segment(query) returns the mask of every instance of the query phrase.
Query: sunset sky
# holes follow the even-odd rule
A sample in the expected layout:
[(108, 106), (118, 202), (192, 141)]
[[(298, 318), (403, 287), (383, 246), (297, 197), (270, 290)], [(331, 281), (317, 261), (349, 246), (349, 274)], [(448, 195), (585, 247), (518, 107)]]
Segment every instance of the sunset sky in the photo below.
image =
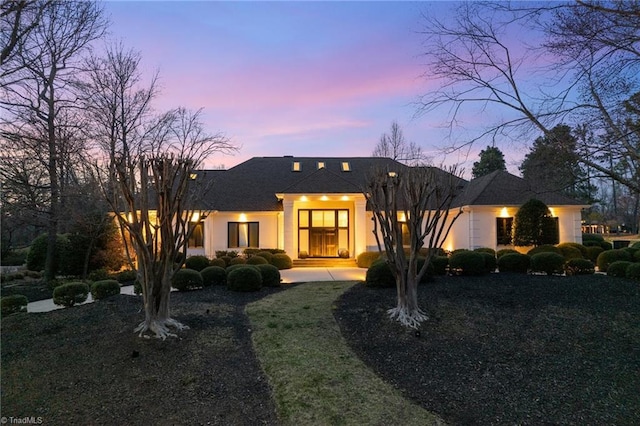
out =
[[(231, 167), (254, 156), (369, 156), (382, 134), (388, 131), (392, 121), (397, 120), (409, 141), (417, 143), (434, 158), (434, 163), (464, 163), (468, 175), (482, 145), (475, 146), (470, 153), (465, 151), (444, 156), (439, 151), (449, 145), (448, 130), (443, 129), (444, 116), (415, 117), (417, 96), (429, 89), (428, 82), (421, 76), (426, 72), (421, 55), (422, 37), (419, 33), (424, 24), (421, 12), (445, 14), (453, 4), (448, 2), (156, 2), (104, 2), (105, 10), (111, 21), (111, 37), (140, 52), (146, 77), (159, 70), (162, 92), (155, 104), (158, 111), (180, 106), (192, 109), (204, 108), (205, 127), (211, 132), (223, 132), (241, 149), (236, 155), (211, 158), (206, 165)], [(504, 149), (509, 170), (515, 174), (523, 154)], [(477, 118), (470, 115), (462, 124), (472, 132)], [(455, 134), (456, 139), (464, 139), (465, 129), (461, 128)]]

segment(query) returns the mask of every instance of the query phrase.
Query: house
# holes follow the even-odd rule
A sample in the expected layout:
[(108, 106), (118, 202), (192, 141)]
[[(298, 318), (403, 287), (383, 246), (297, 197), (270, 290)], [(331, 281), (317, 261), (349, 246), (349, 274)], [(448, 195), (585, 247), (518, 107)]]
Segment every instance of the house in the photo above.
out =
[[(198, 170), (194, 175), (200, 186), (207, 189), (198, 206), (205, 213), (197, 219), (193, 235), (189, 242), (188, 255), (202, 254), (212, 258), (218, 250), (242, 250), (246, 248), (279, 248), (284, 250), (294, 259), (304, 256), (315, 257), (337, 257), (340, 251), (352, 258), (365, 251), (377, 250), (376, 238), (373, 234), (373, 216), (362, 193), (367, 177), (372, 170), (381, 169), (401, 173), (407, 166), (388, 158), (332, 157), (315, 158), (286, 156), (282, 157), (255, 157), (227, 170)], [(501, 248), (507, 245), (514, 216), (520, 205), (532, 198), (540, 199), (548, 205), (557, 221), (560, 242), (581, 242), (581, 208), (589, 207), (559, 194), (540, 190), (527, 181), (506, 172), (495, 172), (472, 181), (456, 178), (458, 193), (452, 207), (463, 212), (454, 224), (444, 246), (447, 250), (482, 247)]]

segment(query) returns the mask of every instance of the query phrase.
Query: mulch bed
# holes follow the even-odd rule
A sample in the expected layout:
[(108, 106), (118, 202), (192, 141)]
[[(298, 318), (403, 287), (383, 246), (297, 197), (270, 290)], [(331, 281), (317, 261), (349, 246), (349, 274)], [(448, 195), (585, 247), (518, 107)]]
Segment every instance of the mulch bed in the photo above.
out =
[(174, 317), (191, 328), (179, 333), (179, 338), (170, 338), (165, 341), (139, 338), (132, 330), (144, 318), (139, 297), (121, 295), (94, 303), (42, 314), (15, 314), (2, 319), (2, 416), (15, 418), (40, 417), (45, 424), (77, 425), (84, 424), (144, 424), (165, 425), (188, 424), (278, 424), (269, 386), (252, 349), (249, 322), (243, 310), (246, 304), (280, 290), (267, 288), (255, 293), (235, 293), (221, 287), (212, 287), (203, 290), (183, 293), (172, 293), (172, 312)]
[(355, 352), (377, 373), (423, 407), (442, 416), (449, 424), (636, 424), (640, 416), (640, 297), (638, 284), (627, 280), (598, 276), (558, 277), (494, 274), (484, 277), (438, 277), (435, 282), (419, 287), (420, 305), (428, 309), (432, 319), (422, 325), (418, 333), (389, 320), (385, 312), (396, 304), (396, 289), (372, 289), (359, 284), (346, 293), (337, 304), (335, 316), (345, 337)]

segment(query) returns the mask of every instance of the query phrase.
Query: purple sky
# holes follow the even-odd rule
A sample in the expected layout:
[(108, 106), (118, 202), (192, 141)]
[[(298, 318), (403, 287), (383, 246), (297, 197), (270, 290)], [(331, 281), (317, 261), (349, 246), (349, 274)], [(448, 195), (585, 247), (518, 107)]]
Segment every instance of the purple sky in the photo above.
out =
[[(466, 158), (467, 151), (443, 157), (438, 151), (450, 143), (447, 139), (448, 132), (440, 127), (445, 117), (414, 117), (416, 96), (428, 90), (428, 83), (420, 76), (426, 71), (421, 64), (421, 10), (445, 13), (452, 3), (446, 2), (157, 2), (105, 2), (105, 12), (110, 16), (112, 37), (141, 52), (143, 65), (148, 76), (159, 69), (162, 92), (154, 106), (159, 110), (182, 106), (192, 109), (204, 108), (205, 126), (211, 132), (223, 132), (241, 149), (236, 155), (211, 158), (206, 165), (231, 167), (254, 156), (369, 156), (382, 134), (388, 131), (392, 121), (397, 120), (409, 141), (413, 141), (434, 157), (434, 163), (463, 163), (468, 175), (480, 149), (486, 146), (476, 145)], [(515, 174), (523, 152), (509, 152), (501, 145), (510, 171)], [(473, 126), (475, 117), (469, 117), (466, 125)]]

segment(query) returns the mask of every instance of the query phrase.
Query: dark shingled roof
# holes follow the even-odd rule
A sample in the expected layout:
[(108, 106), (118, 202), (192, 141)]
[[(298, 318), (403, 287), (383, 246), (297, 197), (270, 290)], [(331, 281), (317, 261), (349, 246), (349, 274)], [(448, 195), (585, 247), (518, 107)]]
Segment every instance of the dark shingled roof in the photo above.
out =
[(454, 201), (454, 206), (458, 207), (462, 206), (483, 205), (514, 206), (519, 206), (533, 198), (537, 199), (548, 205), (584, 205), (584, 203), (566, 196), (557, 192), (547, 190), (529, 181), (511, 174), (505, 171), (495, 171), (487, 175), (469, 181), (462, 192)]
[[(225, 171), (201, 171), (197, 172), (206, 180), (210, 180), (211, 187), (203, 201), (207, 209), (226, 211), (267, 211), (282, 210), (282, 206), (275, 194), (290, 193), (354, 193), (361, 192), (367, 176), (372, 170), (381, 169), (399, 172), (407, 166), (387, 158), (355, 157), (286, 157), (255, 157)], [(300, 162), (300, 171), (293, 171), (293, 162)], [(348, 162), (350, 171), (342, 171), (342, 162)], [(325, 169), (317, 169), (317, 162), (324, 162)]]
[[(360, 193), (369, 175), (376, 170), (394, 171), (399, 173), (408, 167), (389, 158), (367, 157), (286, 157), (255, 157), (227, 170), (208, 170), (198, 171), (198, 181), (207, 190), (204, 198), (199, 202), (204, 209), (224, 211), (282, 211), (282, 205), (275, 194), (303, 194)], [(460, 178), (454, 178), (459, 194), (454, 201), (453, 207), (476, 205), (518, 206), (533, 198), (539, 199), (548, 205), (584, 205), (579, 201), (572, 199), (556, 192), (546, 191), (521, 178), (501, 170), (468, 182)], [(433, 168), (437, 179), (447, 179), (452, 176), (441, 169)], [(342, 171), (342, 162), (348, 162), (350, 171)], [(293, 162), (300, 163), (300, 171), (293, 171)], [(318, 162), (324, 162), (324, 168), (318, 169)]]

